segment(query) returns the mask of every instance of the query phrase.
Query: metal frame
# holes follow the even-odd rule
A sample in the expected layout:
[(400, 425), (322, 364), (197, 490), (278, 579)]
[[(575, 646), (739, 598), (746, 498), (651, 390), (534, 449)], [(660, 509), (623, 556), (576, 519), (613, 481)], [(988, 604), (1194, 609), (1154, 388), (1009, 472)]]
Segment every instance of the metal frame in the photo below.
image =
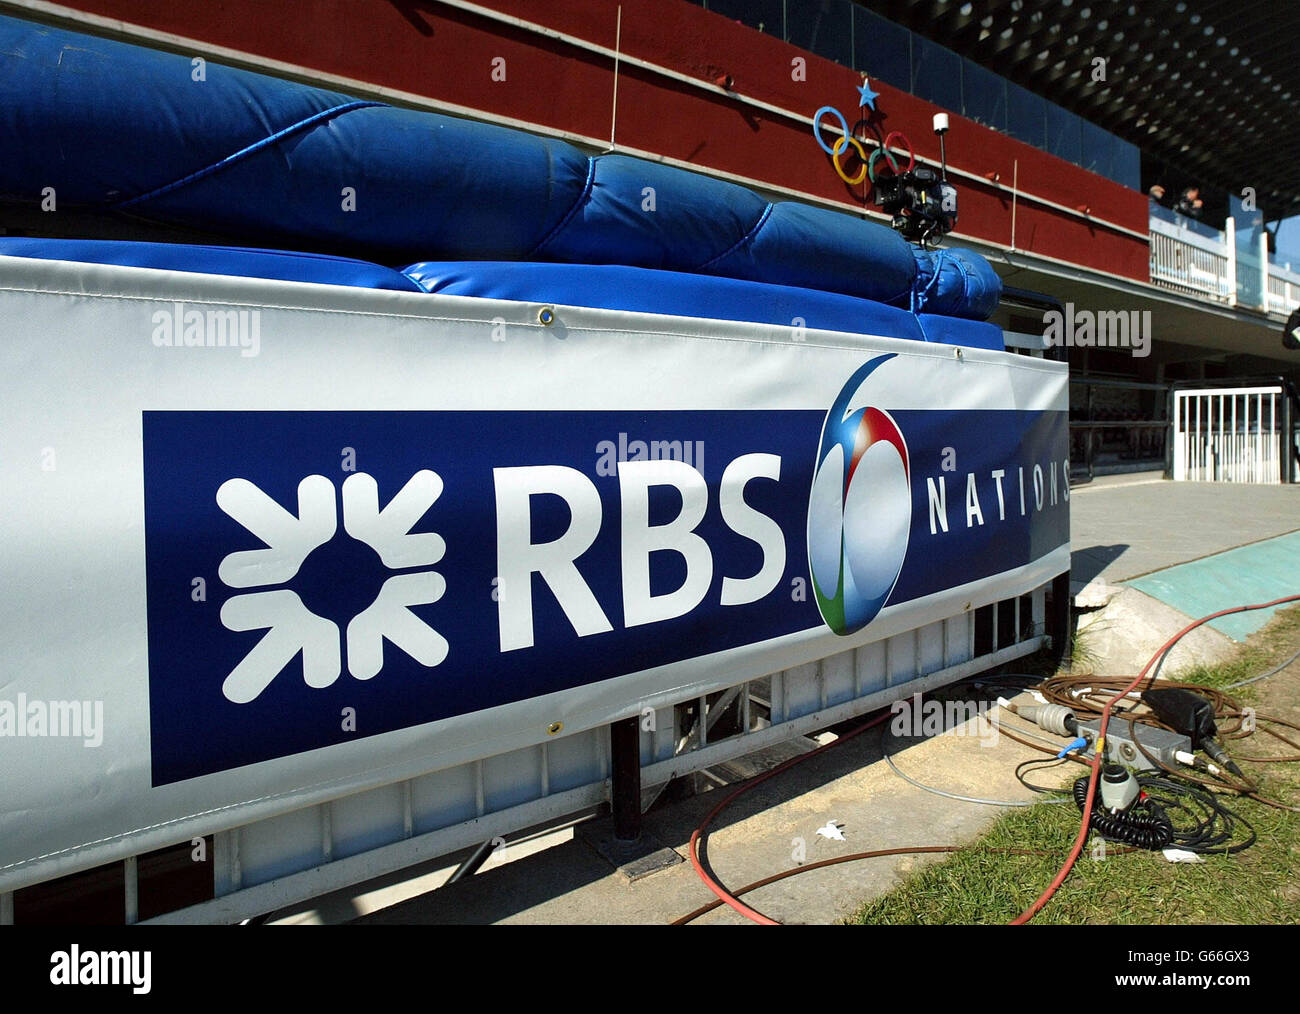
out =
[[(640, 717), (566, 736), (544, 745), (489, 758), (374, 789), (218, 833), (214, 841), (215, 899), (151, 919), (147, 923), (227, 923), (255, 917), (530, 828), (570, 824), (575, 815), (611, 807), (629, 837), (640, 816), (643, 784), (653, 799), (668, 781), (850, 719), (917, 692), (928, 691), (1035, 652), (1050, 642), (1062, 650), (1065, 639), (1056, 611), (1064, 600), (1056, 586), (1069, 574), (1029, 591), (1030, 615), (1022, 616), (1022, 595), (985, 607), (994, 613), (992, 650), (975, 655), (976, 609), (810, 663), (739, 683), (703, 698), (692, 694), (655, 710), (653, 722)], [(369, 813), (373, 847), (359, 849), (346, 830)], [(1015, 622), (1010, 643), (998, 643), (998, 609), (1014, 609)], [(736, 716), (738, 730), (720, 739), (711, 736), (723, 714)], [(682, 734), (681, 717), (692, 703), (699, 709), (689, 734)], [(423, 804), (436, 797), (440, 816)], [(618, 777), (618, 755), (630, 768)], [(1047, 613), (1049, 587), (1052, 591), (1053, 615)]]

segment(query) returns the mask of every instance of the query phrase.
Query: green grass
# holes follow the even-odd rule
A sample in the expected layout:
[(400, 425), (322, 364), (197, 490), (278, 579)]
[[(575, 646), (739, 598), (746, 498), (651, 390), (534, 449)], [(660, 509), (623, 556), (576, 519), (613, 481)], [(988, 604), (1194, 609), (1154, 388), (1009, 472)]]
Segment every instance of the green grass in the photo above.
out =
[[(1295, 874), (1300, 855), (1300, 828), (1296, 816), (1247, 799), (1231, 801), (1231, 808), (1254, 826), (1260, 840), (1237, 856), (1207, 856), (1205, 864), (1172, 864), (1159, 853), (1137, 852), (1118, 853), (1110, 844), (1105, 858), (1092, 858), (1093, 837), (1062, 887), (1033, 921), (1046, 924), (1123, 923), (1296, 923), (1300, 909), (1300, 883)], [(932, 864), (912, 874), (898, 889), (862, 907), (848, 922), (858, 924), (997, 924), (1009, 922), (1032, 903), (1057, 873), (1079, 828), (1079, 811), (1072, 805), (1046, 805), (1009, 811), (979, 843), (944, 862)], [(1010, 856), (992, 851), (1001, 848), (1044, 850), (1044, 856)]]
[[(1106, 858), (1094, 859), (1091, 852), (1100, 838), (1092, 836), (1066, 881), (1035, 919), (1035, 923), (1187, 924), (1192, 923), (1300, 923), (1300, 815), (1236, 796), (1223, 796), (1221, 801), (1255, 828), (1259, 841), (1239, 854), (1206, 856), (1204, 864), (1172, 864), (1157, 852), (1118, 852), (1120, 846), (1107, 844)], [(1074, 804), (1029, 807), (1006, 812), (982, 839), (951, 858), (922, 865), (889, 894), (865, 904), (847, 922), (854, 924), (993, 924), (1009, 922), (1032, 903), (1058, 872), (1078, 832), (1080, 815)], [(1176, 673), (1180, 679), (1221, 687), (1256, 674), (1283, 660), (1300, 646), (1300, 607), (1280, 614), (1232, 660), (1220, 666), (1195, 666)], [(1300, 764), (1279, 764), (1260, 772), (1262, 795), (1291, 802), (1300, 801)], [(1087, 769), (1074, 765), (1027, 774), (1041, 784), (1067, 784)], [(1263, 684), (1231, 692), (1244, 702), (1258, 698)], [(1042, 850), (1042, 855), (1010, 856), (996, 849)]]
[(1090, 637), (1090, 628), (1086, 627), (1082, 629), (1076, 629), (1071, 632), (1071, 637), (1068, 656), (1068, 666), (1071, 673), (1083, 674), (1092, 672), (1099, 661), (1099, 658), (1092, 646), (1094, 638)]
[[(1248, 679), (1283, 661), (1300, 646), (1300, 608), (1291, 608), (1277, 613), (1266, 627), (1262, 630), (1230, 660), (1221, 664), (1211, 665), (1200, 664), (1182, 668), (1175, 673), (1161, 672), (1162, 676), (1219, 688)], [(1234, 697), (1249, 700), (1256, 696), (1259, 684), (1231, 691)]]

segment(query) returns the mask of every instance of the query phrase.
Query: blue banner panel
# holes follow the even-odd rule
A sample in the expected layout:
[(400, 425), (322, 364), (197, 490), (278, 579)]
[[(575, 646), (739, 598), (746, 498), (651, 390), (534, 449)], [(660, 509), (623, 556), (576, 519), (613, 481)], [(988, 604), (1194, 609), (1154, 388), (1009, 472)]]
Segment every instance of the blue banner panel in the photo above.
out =
[(805, 631), (856, 634), (883, 608), (1021, 567), (1068, 541), (1064, 412), (853, 409), (857, 375), (830, 414), (815, 410), (394, 412), (147, 411), (143, 418), (152, 778), (158, 785), (473, 712)]

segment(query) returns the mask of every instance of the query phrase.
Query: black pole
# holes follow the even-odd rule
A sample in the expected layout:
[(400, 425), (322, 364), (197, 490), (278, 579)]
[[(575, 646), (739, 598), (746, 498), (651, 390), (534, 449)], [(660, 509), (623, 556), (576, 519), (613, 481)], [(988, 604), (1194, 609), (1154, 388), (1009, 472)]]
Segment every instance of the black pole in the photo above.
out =
[(465, 859), (453, 873), (446, 883), (451, 884), (472, 876), (481, 868), (493, 852), (495, 847), (502, 839), (494, 838), (481, 843), (470, 856)]
[(639, 720), (634, 716), (611, 724), (610, 729), (612, 768), (612, 807), (615, 841), (622, 843), (632, 843), (641, 837), (641, 782)]
[(1177, 409), (1177, 405), (1174, 386), (1171, 385), (1166, 400), (1167, 422), (1165, 444), (1165, 479), (1174, 479), (1173, 466), (1173, 448), (1175, 428), (1178, 421), (1175, 417)]
[(1281, 457), (1279, 478), (1282, 483), (1288, 483), (1294, 480), (1293, 464), (1294, 442), (1294, 422), (1292, 412), (1292, 401), (1285, 386), (1280, 397), (1281, 419), (1280, 447)]
[(1070, 623), (1071, 604), (1070, 585), (1070, 572), (1066, 571), (1053, 579), (1050, 592), (1051, 596), (1051, 608), (1047, 620), (1048, 628), (1047, 632), (1052, 639), (1052, 654), (1058, 667), (1064, 664), (1069, 658), (1071, 634)]

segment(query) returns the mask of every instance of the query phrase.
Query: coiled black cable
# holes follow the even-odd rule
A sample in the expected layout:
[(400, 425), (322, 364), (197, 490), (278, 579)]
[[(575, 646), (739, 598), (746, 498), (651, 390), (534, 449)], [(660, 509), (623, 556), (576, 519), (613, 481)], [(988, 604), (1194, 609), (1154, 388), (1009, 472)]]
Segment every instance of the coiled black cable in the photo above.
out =
[[(1127, 810), (1115, 813), (1107, 812), (1103, 807), (1094, 807), (1091, 816), (1090, 827), (1108, 840), (1150, 850), (1162, 849), (1173, 843), (1175, 831), (1172, 822), (1160, 806), (1149, 801), (1137, 801)], [(1085, 776), (1076, 780), (1073, 785), (1073, 797), (1080, 811), (1084, 810), (1087, 797), (1089, 778)]]
[[(1174, 846), (1185, 850), (1202, 854), (1234, 854), (1247, 848), (1257, 840), (1256, 832), (1246, 820), (1223, 804), (1213, 794), (1173, 778), (1154, 775), (1141, 775), (1138, 779), (1149, 804), (1174, 817), (1178, 815), (1185, 816), (1189, 822), (1185, 828), (1181, 819), (1175, 820)], [(1247, 832), (1244, 840), (1233, 842), (1238, 836), (1238, 825)]]
[[(1144, 849), (1155, 850), (1171, 846), (1198, 854), (1234, 854), (1252, 845), (1257, 839), (1253, 826), (1210, 794), (1188, 784), (1155, 775), (1139, 775), (1138, 781), (1144, 795), (1126, 811), (1110, 813), (1099, 807), (1094, 807), (1090, 826), (1106, 839)], [(1088, 780), (1086, 776), (1074, 782), (1072, 795), (1081, 812), (1086, 802)], [(1236, 841), (1239, 825), (1246, 833), (1244, 840)]]

